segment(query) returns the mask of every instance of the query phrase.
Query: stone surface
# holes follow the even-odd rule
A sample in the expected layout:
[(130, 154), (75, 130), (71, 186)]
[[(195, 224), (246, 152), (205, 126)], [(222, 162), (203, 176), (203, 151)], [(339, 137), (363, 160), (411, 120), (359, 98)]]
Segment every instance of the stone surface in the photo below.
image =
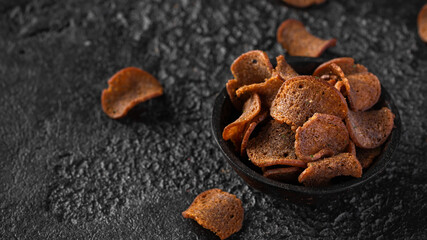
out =
[[(230, 239), (301, 239), (320, 238), (421, 239), (426, 237), (427, 211), (427, 46), (417, 36), (416, 15), (425, 1), (418, 0), (408, 3), (395, 0), (365, 1), (334, 1), (304, 10), (289, 7), (279, 0), (249, 1), (162, 0), (56, 1), (50, 0), (0, 1), (0, 173), (0, 239), (80, 239), (84, 238), (103, 239), (216, 239), (215, 235), (197, 225), (194, 221), (183, 219), (181, 215), (198, 193), (216, 187), (235, 194), (242, 199), (245, 210), (244, 227)], [(300, 19), (314, 35), (325, 38), (336, 37), (339, 43), (331, 51), (343, 56), (352, 56), (377, 76), (393, 97), (400, 111), (404, 128), (400, 146), (386, 171), (373, 181), (341, 198), (321, 206), (300, 206), (259, 193), (248, 187), (227, 164), (211, 134), (210, 117), (214, 97), (231, 77), (229, 66), (236, 57), (247, 50), (258, 49), (266, 51), (271, 58), (284, 52), (275, 39), (276, 28), (287, 18)], [(158, 78), (166, 91), (162, 97), (143, 103), (122, 120), (110, 120), (101, 110), (100, 99), (102, 89), (107, 87), (107, 79), (118, 70), (128, 66), (141, 67)]]

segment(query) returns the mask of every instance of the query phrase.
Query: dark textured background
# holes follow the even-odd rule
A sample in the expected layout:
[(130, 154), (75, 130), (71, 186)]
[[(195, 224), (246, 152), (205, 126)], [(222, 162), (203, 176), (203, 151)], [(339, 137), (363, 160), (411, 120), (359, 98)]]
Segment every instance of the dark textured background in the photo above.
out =
[[(150, 239), (217, 239), (214, 235), (181, 215), (198, 193), (214, 187), (229, 191), (242, 199), (245, 210), (244, 227), (232, 239), (375, 238), (379, 239), (402, 238), (422, 239), (427, 237), (427, 99), (427, 45), (421, 42), (417, 34), (416, 15), (425, 1), (334, 1), (304, 10), (291, 8), (276, 0), (251, 1), (161, 0), (127, 1), (27, 1), (0, 1), (0, 238), (5, 239), (112, 239), (127, 238)], [(312, 33), (321, 37), (336, 37), (339, 43), (332, 51), (354, 57), (378, 76), (399, 107), (404, 127), (400, 146), (386, 171), (374, 181), (341, 198), (320, 206), (300, 206), (256, 192), (245, 184), (229, 166), (214, 141), (210, 127), (211, 110), (214, 98), (231, 76), (229, 67), (233, 60), (243, 52), (254, 49), (265, 50), (271, 58), (284, 52), (275, 40), (275, 32), (280, 22), (288, 18), (295, 18), (304, 22)], [(156, 76), (164, 87), (165, 95), (140, 105), (122, 120), (110, 120), (101, 110), (100, 97), (102, 89), (107, 87), (107, 78), (125, 66), (141, 67)]]

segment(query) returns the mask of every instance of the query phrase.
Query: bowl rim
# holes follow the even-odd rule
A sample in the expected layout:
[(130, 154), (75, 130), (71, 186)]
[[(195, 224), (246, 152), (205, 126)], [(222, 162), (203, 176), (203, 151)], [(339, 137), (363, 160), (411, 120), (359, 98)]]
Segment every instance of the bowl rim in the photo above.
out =
[(363, 173), (361, 178), (350, 179), (344, 182), (320, 188), (304, 186), (281, 182), (267, 178), (258, 173), (242, 162), (233, 149), (230, 148), (222, 137), (221, 120), (221, 114), (222, 108), (225, 102), (229, 97), (225, 86), (218, 94), (215, 100), (212, 112), (211, 125), (214, 137), (221, 150), (228, 162), (235, 169), (236, 168), (250, 178), (255, 180), (263, 184), (288, 191), (302, 193), (310, 195), (321, 195), (338, 193), (355, 187), (368, 182), (385, 169), (399, 144), (401, 131), (401, 121), (399, 112), (387, 90), (386, 90), (381, 83), (381, 94), (380, 99), (384, 99), (385, 105), (390, 108), (395, 116), (394, 123), (394, 127), (389, 137), (389, 140), (386, 141), (387, 149), (383, 151), (376, 163), (369, 168)]

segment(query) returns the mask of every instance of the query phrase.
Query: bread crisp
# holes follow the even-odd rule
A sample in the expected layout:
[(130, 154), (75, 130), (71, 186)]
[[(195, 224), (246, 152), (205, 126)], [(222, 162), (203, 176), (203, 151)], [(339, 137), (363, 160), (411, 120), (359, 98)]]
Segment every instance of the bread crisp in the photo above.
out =
[(343, 151), (349, 143), (349, 135), (346, 127), (341, 118), (332, 115), (315, 113), (303, 126), (298, 128), (296, 132), (295, 151), (298, 158), (308, 162), (314, 161), (326, 155), (334, 155)]
[(241, 144), (247, 124), (259, 114), (261, 110), (261, 100), (257, 94), (253, 94), (245, 103), (243, 107), (243, 111), (240, 117), (236, 120), (225, 127), (223, 131), (223, 140), (231, 140), (237, 149), (240, 150)]
[(163, 94), (163, 88), (155, 77), (145, 71), (135, 67), (127, 67), (114, 74), (108, 81), (109, 89), (104, 89), (101, 97), (102, 109), (109, 117), (115, 119), (123, 117), (128, 113), (128, 111), (138, 104)]
[(198, 195), (194, 200), (187, 210), (185, 210), (182, 214), (184, 218), (190, 218), (194, 220), (203, 227), (212, 231), (221, 239), (225, 239), (240, 230), (242, 226), (244, 217), (244, 211), (241, 200), (234, 195), (215, 188), (206, 191)]
[(315, 113), (323, 113), (337, 116), (342, 119), (347, 115), (348, 108), (345, 99), (339, 91), (324, 81), (311, 76), (297, 76), (286, 81), (279, 90), (270, 109), (270, 115), (276, 120), (280, 122), (295, 126), (301, 126)]
[(271, 119), (260, 131), (256, 137), (249, 140), (247, 148), (247, 155), (254, 165), (260, 167), (264, 167), (278, 165), (286, 165), (300, 167), (304, 167), (307, 165), (302, 161), (297, 159), (294, 147), (295, 135), (288, 125), (280, 123)]
[(289, 55), (295, 56), (318, 57), (328, 48), (336, 45), (336, 39), (323, 40), (309, 33), (306, 29), (303, 23), (297, 20), (293, 19), (289, 19), (282, 22), (277, 31), (277, 42), (282, 45), (283, 48), (286, 49)]
[(313, 162), (307, 163), (308, 167), (301, 173), (298, 179), (300, 183), (302, 183), (306, 186), (315, 187), (324, 186), (328, 185), (331, 179), (337, 176), (352, 176), (358, 178), (362, 177), (362, 167), (361, 165), (355, 156), (349, 153), (342, 153), (332, 157), (326, 158)]
[(384, 143), (390, 134), (393, 128), (394, 124), (394, 115), (388, 107), (384, 107), (379, 110), (373, 110), (362, 112), (357, 112), (349, 111), (347, 116), (345, 120), (348, 131), (352, 140), (357, 147), (370, 149), (378, 147)]

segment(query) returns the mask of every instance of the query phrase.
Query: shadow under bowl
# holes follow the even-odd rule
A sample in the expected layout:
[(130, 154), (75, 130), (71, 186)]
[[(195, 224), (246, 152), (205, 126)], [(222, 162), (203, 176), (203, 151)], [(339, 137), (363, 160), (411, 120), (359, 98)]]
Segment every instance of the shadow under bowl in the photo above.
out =
[[(399, 143), (401, 131), (401, 122), (398, 110), (388, 92), (381, 86), (382, 91), (379, 101), (373, 108), (378, 109), (382, 107), (388, 107), (395, 114), (394, 127), (387, 141), (383, 144), (383, 148), (382, 152), (368, 169), (365, 169), (361, 178), (339, 177), (330, 186), (318, 188), (308, 187), (301, 185), (281, 182), (267, 178), (262, 175), (261, 169), (251, 163), (247, 157), (241, 157), (234, 147), (231, 141), (225, 141), (222, 137), (223, 128), (235, 120), (238, 116), (233, 106), (225, 88), (218, 94), (213, 107), (212, 118), (212, 128), (214, 136), (228, 162), (241, 178), (250, 186), (264, 193), (273, 195), (296, 203), (311, 204), (315, 204), (330, 199), (339, 197), (355, 187), (366, 183), (371, 180), (383, 171), (391, 159), (393, 154)], [(303, 73), (308, 74), (303, 71), (298, 71)], [(288, 63), (294, 67), (292, 63)]]

